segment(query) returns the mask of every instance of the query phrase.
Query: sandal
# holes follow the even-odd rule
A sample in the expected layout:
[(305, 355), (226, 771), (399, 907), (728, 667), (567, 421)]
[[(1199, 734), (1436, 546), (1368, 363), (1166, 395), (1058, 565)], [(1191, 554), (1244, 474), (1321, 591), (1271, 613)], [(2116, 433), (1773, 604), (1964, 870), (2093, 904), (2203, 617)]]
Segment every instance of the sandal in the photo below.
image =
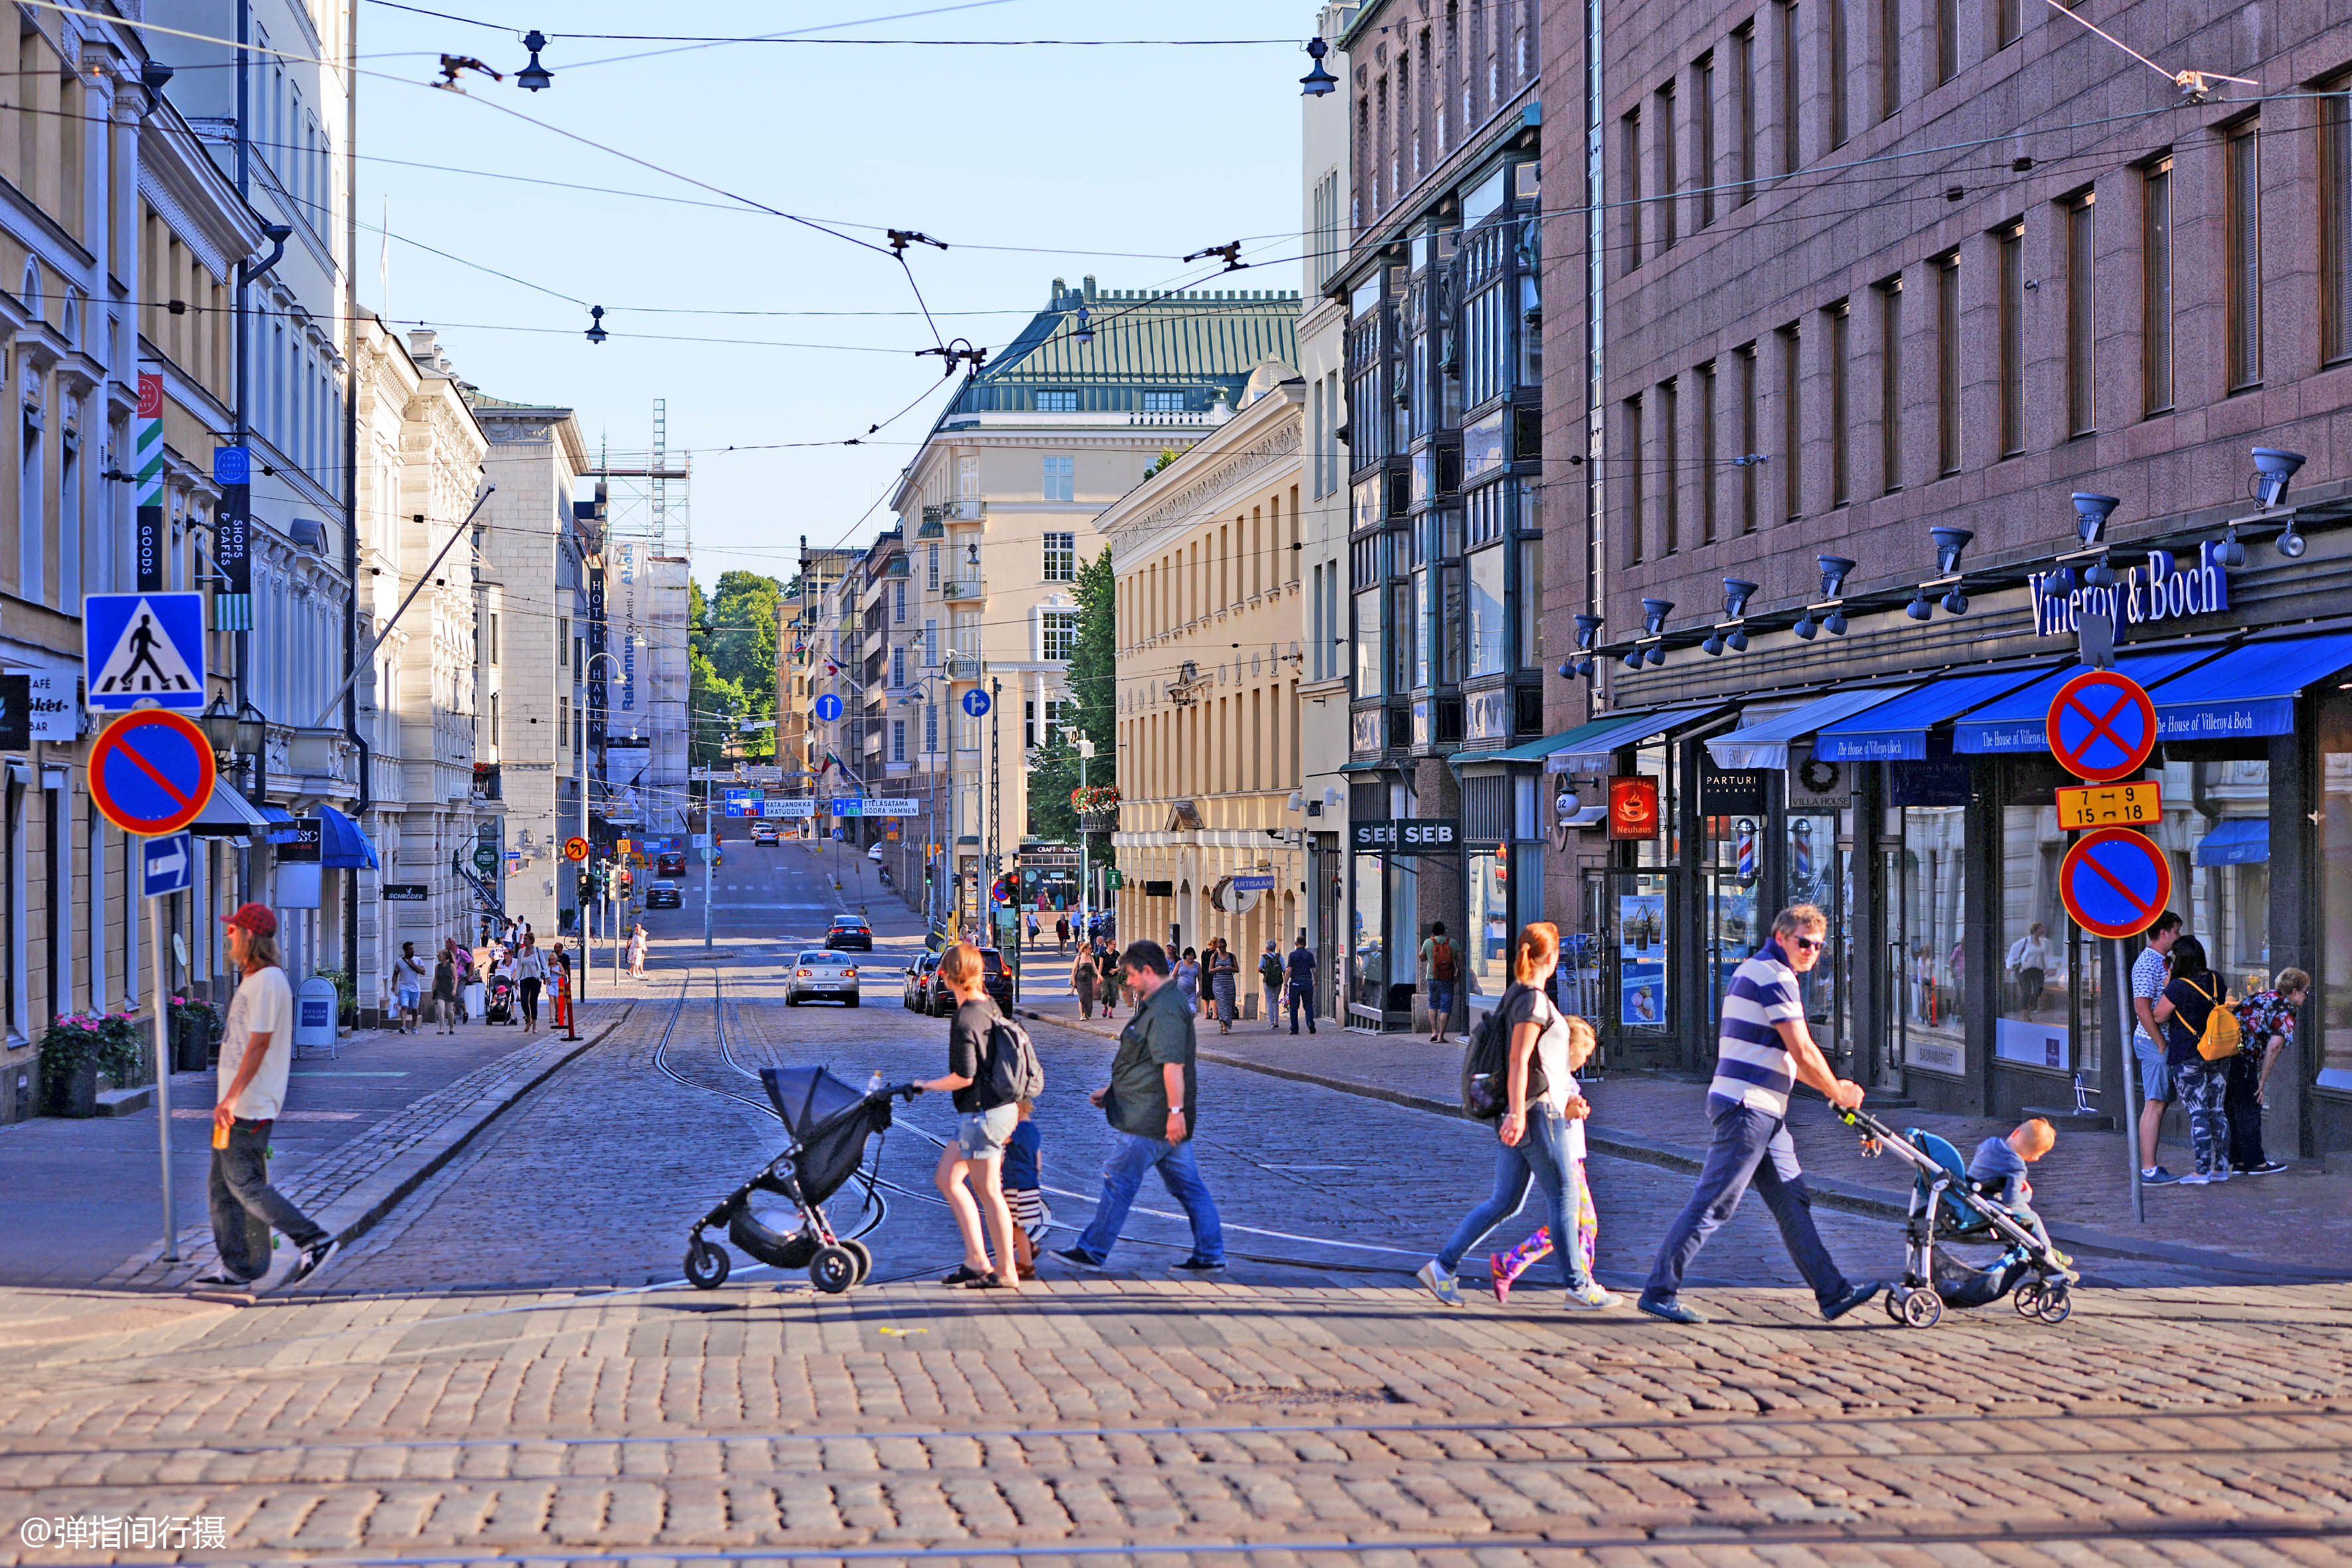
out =
[(972, 1268), (967, 1264), (959, 1264), (955, 1270), (942, 1278), (941, 1283), (951, 1287), (971, 1285), (983, 1279), (992, 1278)]
[(964, 1288), (974, 1289), (993, 1289), (1005, 1288), (1006, 1282), (1000, 1275), (992, 1273), (982, 1276), (978, 1276), (965, 1282)]

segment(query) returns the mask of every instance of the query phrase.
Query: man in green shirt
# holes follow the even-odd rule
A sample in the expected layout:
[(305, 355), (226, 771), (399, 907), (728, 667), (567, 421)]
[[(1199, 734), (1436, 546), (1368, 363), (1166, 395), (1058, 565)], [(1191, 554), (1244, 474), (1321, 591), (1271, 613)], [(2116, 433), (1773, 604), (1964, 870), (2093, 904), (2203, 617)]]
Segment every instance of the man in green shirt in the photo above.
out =
[(1145, 1173), (1153, 1169), (1190, 1219), (1193, 1235), (1192, 1252), (1175, 1268), (1202, 1275), (1225, 1268), (1220, 1216), (1194, 1160), (1191, 1138), (1197, 1114), (1193, 1018), (1177, 988), (1168, 984), (1171, 968), (1166, 951), (1154, 942), (1138, 941), (1120, 960), (1128, 986), (1139, 1001), (1119, 1039), (1108, 1086), (1091, 1094), (1091, 1102), (1103, 1108), (1117, 1138), (1094, 1220), (1076, 1244), (1055, 1255), (1084, 1268), (1099, 1268), (1118, 1238)]

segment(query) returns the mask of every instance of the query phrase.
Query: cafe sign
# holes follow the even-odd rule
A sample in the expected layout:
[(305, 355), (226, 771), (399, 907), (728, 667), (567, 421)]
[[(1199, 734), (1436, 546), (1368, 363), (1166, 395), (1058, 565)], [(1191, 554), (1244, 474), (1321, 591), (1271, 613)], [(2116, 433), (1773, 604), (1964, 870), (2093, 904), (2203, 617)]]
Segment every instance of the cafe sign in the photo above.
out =
[(2200, 543), (2195, 563), (2185, 564), (2169, 551), (2151, 550), (2145, 564), (2126, 569), (2113, 587), (2077, 586), (2067, 593), (2065, 574), (2060, 571), (2035, 574), (2029, 578), (2036, 634), (2042, 637), (2077, 635), (2084, 616), (2104, 616), (2118, 629), (2228, 610), (2227, 574), (2216, 559), (2216, 544), (2210, 541)]

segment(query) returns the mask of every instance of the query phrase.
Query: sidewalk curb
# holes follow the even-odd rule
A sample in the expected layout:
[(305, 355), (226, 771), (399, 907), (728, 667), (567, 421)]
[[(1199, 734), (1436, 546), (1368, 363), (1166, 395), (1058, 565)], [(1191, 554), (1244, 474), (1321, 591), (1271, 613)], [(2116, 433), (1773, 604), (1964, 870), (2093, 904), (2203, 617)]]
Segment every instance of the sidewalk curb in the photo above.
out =
[[(2050, 1224), (2051, 1237), (2072, 1251), (2141, 1260), (2182, 1264), (2272, 1284), (2330, 1283), (2346, 1278), (2342, 1273), (2303, 1269), (2187, 1245), (2131, 1237), (2100, 1227)], [(1197, 1048), (1200, 1060), (1313, 1085), (1443, 1116), (1464, 1119), (1460, 1106), (1423, 1096)], [(1693, 1174), (1704, 1164), (1704, 1150), (1604, 1129), (1588, 1121), (1586, 1141), (1592, 1151)], [(1900, 1221), (1908, 1216), (1908, 1193), (1891, 1193), (1835, 1178), (1808, 1175), (1807, 1184), (1818, 1204), (1829, 1208)]]

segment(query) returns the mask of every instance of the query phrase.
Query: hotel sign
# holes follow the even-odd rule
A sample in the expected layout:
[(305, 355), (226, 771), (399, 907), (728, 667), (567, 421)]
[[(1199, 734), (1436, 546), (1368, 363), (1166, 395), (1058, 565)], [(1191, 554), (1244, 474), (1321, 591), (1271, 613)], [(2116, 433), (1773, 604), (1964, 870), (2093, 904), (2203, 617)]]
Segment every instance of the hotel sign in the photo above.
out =
[(2029, 579), (2037, 636), (2074, 636), (2079, 632), (2081, 620), (2087, 616), (2106, 617), (2117, 629), (2226, 611), (2229, 607), (2226, 573), (2214, 558), (2215, 543), (2200, 542), (2195, 563), (2184, 565), (2170, 551), (2154, 550), (2144, 564), (2126, 570), (2116, 586), (2105, 588), (2080, 586), (2063, 594), (2060, 573), (2037, 574)]

